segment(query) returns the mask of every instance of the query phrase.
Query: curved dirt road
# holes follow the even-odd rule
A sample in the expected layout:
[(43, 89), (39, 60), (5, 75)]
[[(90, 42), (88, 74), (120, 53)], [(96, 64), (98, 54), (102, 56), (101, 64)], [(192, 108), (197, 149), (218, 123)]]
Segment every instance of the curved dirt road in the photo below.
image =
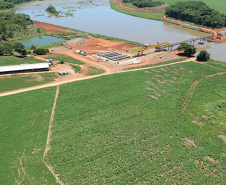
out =
[(136, 10), (142, 12), (165, 12), (165, 10), (161, 10), (147, 9), (136, 8), (127, 6), (122, 2), (121, 2), (117, 0), (112, 1), (118, 4), (117, 5), (123, 8), (127, 9)]

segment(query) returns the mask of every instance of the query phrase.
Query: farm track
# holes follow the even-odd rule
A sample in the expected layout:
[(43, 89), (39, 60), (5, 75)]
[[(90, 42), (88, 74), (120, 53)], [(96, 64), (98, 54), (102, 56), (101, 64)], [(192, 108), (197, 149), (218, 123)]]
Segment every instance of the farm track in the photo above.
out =
[(55, 112), (56, 106), (56, 104), (60, 90), (60, 87), (58, 86), (57, 85), (55, 97), (52, 109), (49, 125), (48, 133), (46, 143), (45, 149), (43, 157), (43, 162), (53, 175), (55, 178), (57, 183), (62, 184), (60, 185), (64, 185), (64, 183), (60, 180), (59, 176), (60, 175), (55, 173), (53, 167), (47, 162), (46, 162), (44, 158), (46, 157), (50, 149), (50, 144), (52, 132), (52, 126), (54, 119)]
[(29, 91), (45, 88), (50, 87), (58, 86), (64, 84), (73, 82), (78, 81), (86, 80), (98, 77), (112, 74), (117, 73), (121, 73), (135, 71), (143, 70), (148, 69), (154, 68), (167, 66), (170, 65), (174, 65), (187, 62), (194, 61), (197, 59), (194, 57), (183, 61), (167, 64), (160, 65), (156, 66), (143, 68), (135, 69), (124, 71), (119, 71), (115, 72), (110, 70), (110, 69), (106, 72), (98, 75), (88, 76), (87, 76), (80, 78), (71, 79), (67, 79), (60, 81), (57, 82), (55, 81), (44, 84), (31, 87), (20, 89), (9, 91), (1, 93), (0, 92), (0, 97), (16, 94)]
[(182, 107), (182, 112), (184, 112), (189, 104), (194, 93), (196, 87), (199, 83), (205, 79), (210, 78), (215, 76), (220, 75), (226, 74), (226, 72), (220, 72), (222, 73), (217, 73), (209, 75), (205, 77), (201, 78), (197, 80), (193, 83), (188, 91), (187, 97), (185, 101), (184, 101), (182, 106), (183, 108)]
[(165, 10), (161, 10), (147, 9), (138, 8), (126, 6), (124, 3), (117, 0), (112, 1), (118, 4), (117, 5), (123, 8), (127, 9), (136, 10), (142, 12), (153, 12), (151, 13), (156, 12), (154, 13), (159, 12), (165, 12)]

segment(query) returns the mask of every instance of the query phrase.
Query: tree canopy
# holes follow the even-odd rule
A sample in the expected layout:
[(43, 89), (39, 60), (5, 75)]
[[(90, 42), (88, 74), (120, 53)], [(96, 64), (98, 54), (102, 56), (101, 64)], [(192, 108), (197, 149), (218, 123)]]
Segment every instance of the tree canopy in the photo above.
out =
[(223, 14), (213, 9), (209, 8), (206, 4), (201, 1), (188, 1), (186, 2), (178, 2), (171, 6), (166, 8), (166, 15), (173, 18), (194, 23), (200, 25), (213, 28), (221, 28), (226, 26), (226, 15)]
[(124, 3), (131, 3), (135, 6), (139, 8), (152, 7), (156, 7), (161, 5), (165, 3), (161, 1), (151, 0), (123, 0)]
[(20, 4), (20, 3), (32, 1), (33, 0), (0, 0), (0, 10), (13, 8), (16, 4)]
[(210, 54), (205, 50), (204, 50), (200, 51), (200, 52), (197, 56), (197, 60), (200, 61), (206, 61), (210, 60)]
[(179, 47), (178, 46), (178, 50), (184, 50), (184, 55), (188, 57), (190, 57), (196, 53), (196, 48), (193, 46), (187, 43), (181, 43)]
[(56, 14), (58, 13), (56, 9), (54, 9), (56, 8), (50, 5), (46, 10), (48, 12)]

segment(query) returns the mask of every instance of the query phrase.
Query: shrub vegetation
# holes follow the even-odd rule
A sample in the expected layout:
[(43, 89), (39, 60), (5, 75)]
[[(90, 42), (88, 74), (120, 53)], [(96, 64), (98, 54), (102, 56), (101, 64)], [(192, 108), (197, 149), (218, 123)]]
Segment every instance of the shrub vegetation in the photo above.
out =
[(135, 6), (139, 8), (152, 7), (156, 7), (161, 5), (165, 3), (161, 1), (147, 0), (123, 0), (124, 3), (131, 3)]
[(55, 7), (50, 5), (46, 10), (48, 12), (55, 14), (59, 13), (58, 12), (55, 8)]
[(14, 7), (15, 5), (20, 4), (24, 2), (29, 2), (33, 0), (0, 0), (0, 10), (9, 9)]
[(204, 50), (200, 51), (200, 52), (197, 56), (197, 60), (200, 61), (206, 61), (210, 60), (210, 54), (205, 50)]
[(48, 51), (50, 50), (42, 48), (38, 48), (36, 49), (32, 52), (38, 55), (45, 55), (50, 52)]

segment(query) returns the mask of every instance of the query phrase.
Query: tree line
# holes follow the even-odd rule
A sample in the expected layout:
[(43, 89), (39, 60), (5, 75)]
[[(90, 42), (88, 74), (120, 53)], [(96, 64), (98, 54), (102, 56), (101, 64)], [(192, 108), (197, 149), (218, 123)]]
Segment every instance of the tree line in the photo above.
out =
[(124, 3), (131, 3), (135, 6), (139, 8), (152, 7), (156, 7), (161, 5), (165, 3), (161, 1), (147, 0), (123, 0)]
[(16, 4), (20, 4), (20, 3), (32, 1), (33, 0), (0, 0), (0, 10), (8, 9), (13, 8)]
[(226, 26), (226, 15), (208, 7), (204, 2), (200, 1), (189, 1), (185, 2), (178, 2), (173, 5), (166, 8), (166, 13), (165, 11), (166, 16), (174, 18), (204, 26), (214, 28), (221, 28)]

